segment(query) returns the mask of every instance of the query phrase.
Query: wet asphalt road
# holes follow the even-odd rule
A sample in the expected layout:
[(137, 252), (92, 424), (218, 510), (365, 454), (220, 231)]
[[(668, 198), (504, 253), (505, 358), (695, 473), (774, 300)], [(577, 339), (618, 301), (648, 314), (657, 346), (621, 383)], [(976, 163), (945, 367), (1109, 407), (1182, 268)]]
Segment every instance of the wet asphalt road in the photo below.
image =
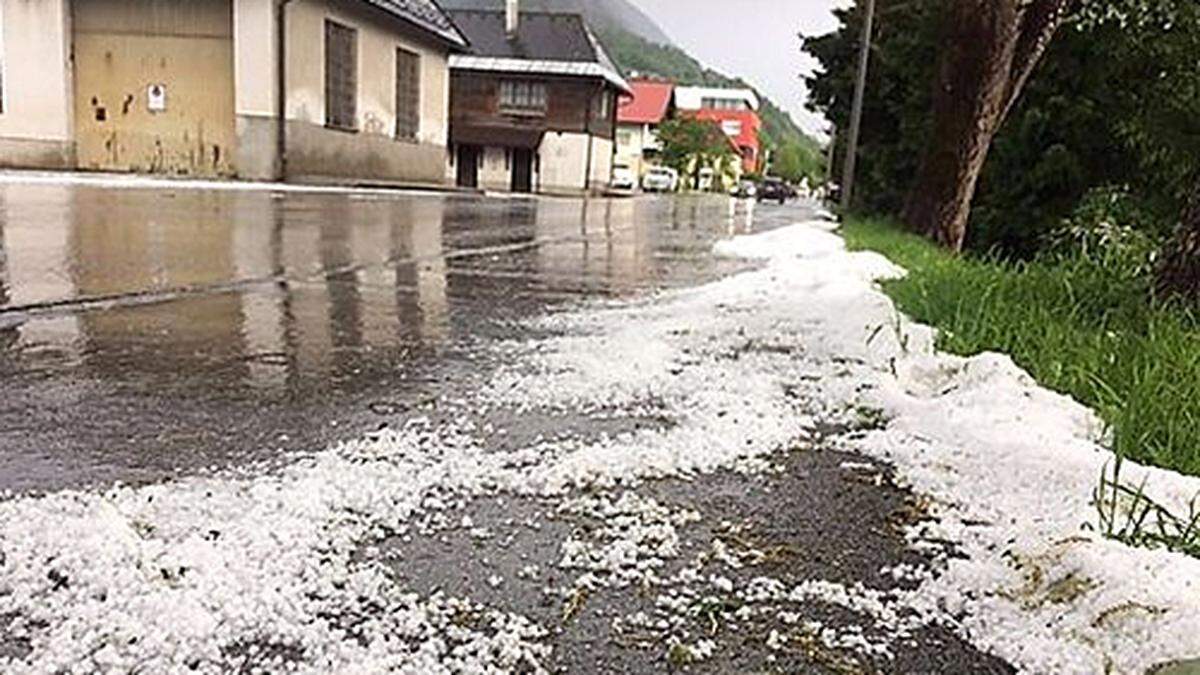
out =
[[(531, 336), (524, 320), (597, 298), (629, 297), (664, 288), (694, 285), (740, 270), (744, 264), (714, 259), (712, 243), (735, 234), (785, 225), (813, 215), (804, 206), (735, 208), (725, 199), (554, 200), (371, 193), (316, 193), (0, 184), (0, 496), (123, 483), (137, 484), (238, 466), (253, 471), (434, 409), (436, 400), (472, 391), (494, 368), (490, 341)], [(364, 542), (360, 563), (393, 566), (398, 580), (419, 593), (474, 598), (551, 626), (552, 673), (1013, 672), (1008, 665), (974, 649), (946, 626), (932, 625), (895, 644), (895, 657), (865, 659), (822, 644), (783, 619), (785, 609), (828, 628), (879, 636), (891, 629), (875, 619), (828, 603), (763, 605), (758, 613), (733, 622), (734, 598), (719, 598), (719, 612), (684, 616), (679, 629), (710, 638), (719, 648), (712, 661), (683, 667), (672, 662), (665, 635), (620, 624), (636, 613), (662, 615), (649, 588), (614, 588), (591, 593), (569, 616), (555, 592), (571, 587), (573, 573), (559, 564), (564, 538), (597, 532), (599, 523), (549, 502), (496, 495), (465, 507), (475, 524), (496, 533), (483, 540), (447, 521), (414, 538)], [(784, 471), (753, 476), (726, 470), (699, 481), (658, 481), (640, 485), (639, 496), (697, 512), (697, 521), (681, 528), (679, 548), (667, 572), (699, 560), (701, 574), (727, 577), (741, 589), (763, 574), (789, 585), (821, 579), (884, 590), (906, 586), (882, 571), (901, 564), (928, 570), (933, 562), (909, 548), (903, 529), (925, 517), (909, 492), (893, 485), (890, 467), (827, 448), (827, 438), (815, 437), (774, 453)], [(580, 438), (670, 422), (619, 415), (610, 420), (532, 414), (494, 421), (507, 432), (495, 441), (519, 445), (545, 433)], [(710, 555), (723, 538), (768, 553), (762, 561), (733, 565)], [(5, 632), (12, 617), (0, 616), (0, 657), (25, 658), (33, 643)], [(703, 581), (671, 591), (704, 608), (714, 590)], [(790, 635), (794, 646), (781, 652), (769, 645), (773, 635)], [(244, 672), (271, 650), (245, 655)]]
[(404, 411), (471, 385), (489, 369), (486, 341), (522, 335), (518, 321), (591, 297), (623, 296), (703, 282), (738, 269), (709, 255), (713, 241), (741, 232), (785, 224), (808, 215), (803, 207), (736, 207), (723, 198), (590, 200), (512, 199), (374, 192), (344, 193), (122, 188), (82, 185), (0, 184), (0, 490), (21, 494), (112, 484), (139, 484), (212, 469), (275, 462), (377, 429), (404, 416)]

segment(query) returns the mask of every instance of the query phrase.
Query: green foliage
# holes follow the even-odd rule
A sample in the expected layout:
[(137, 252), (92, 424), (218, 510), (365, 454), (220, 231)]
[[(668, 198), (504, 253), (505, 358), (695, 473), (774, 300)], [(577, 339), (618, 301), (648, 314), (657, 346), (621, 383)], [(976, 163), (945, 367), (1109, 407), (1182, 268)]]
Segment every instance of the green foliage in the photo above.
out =
[(795, 143), (788, 143), (778, 148), (775, 152), (771, 167), (771, 174), (792, 182), (797, 183), (806, 178), (810, 184), (816, 184), (822, 181), (825, 172), (824, 159), (819, 147), (809, 147)]
[(1063, 258), (1079, 257), (1132, 280), (1147, 279), (1154, 271), (1157, 261), (1161, 237), (1154, 234), (1160, 223), (1147, 214), (1124, 189), (1097, 189), (1086, 196), (1069, 219), (1047, 239), (1048, 252)]
[(843, 229), (851, 248), (878, 250), (909, 270), (906, 279), (885, 283), (884, 288), (905, 314), (940, 329), (940, 347), (960, 355), (991, 351), (1008, 353), (1043, 385), (1071, 396), (1096, 410), (1111, 427), (1114, 450), (1123, 457), (1200, 476), (1200, 321), (1184, 308), (1150, 302), (1150, 278), (1130, 275), (1128, 266), (1106, 264), (1104, 256), (1046, 255), (1024, 263), (950, 255), (915, 235), (906, 234), (883, 220), (851, 220)]
[[(1119, 0), (1112, 3), (1089, 3), (1101, 17), (1076, 17), (1061, 30), (994, 143), (977, 192), (969, 230), (968, 248), (1028, 259), (1095, 188), (1117, 185), (1127, 188), (1129, 200), (1159, 223), (1175, 222), (1190, 178), (1200, 166), (1200, 85), (1195, 54), (1200, 53), (1200, 11), (1195, 3), (1178, 0)], [(937, 0), (882, 0), (864, 122), (858, 196), (865, 212), (899, 214), (929, 135), (930, 92), (946, 4)], [(814, 106), (844, 128), (849, 113), (859, 21), (855, 11), (839, 11), (842, 27), (835, 33), (805, 41), (805, 49), (822, 63), (824, 71), (810, 79)], [(1171, 4), (1173, 21), (1162, 21), (1161, 10)], [(1149, 13), (1132, 12), (1125, 5), (1140, 7)]]
[(678, 171), (687, 186), (697, 186), (699, 170), (710, 167), (715, 173), (723, 175), (739, 160), (720, 127), (714, 123), (682, 116), (665, 122), (659, 126), (659, 138), (662, 145), (661, 157), (664, 164)]

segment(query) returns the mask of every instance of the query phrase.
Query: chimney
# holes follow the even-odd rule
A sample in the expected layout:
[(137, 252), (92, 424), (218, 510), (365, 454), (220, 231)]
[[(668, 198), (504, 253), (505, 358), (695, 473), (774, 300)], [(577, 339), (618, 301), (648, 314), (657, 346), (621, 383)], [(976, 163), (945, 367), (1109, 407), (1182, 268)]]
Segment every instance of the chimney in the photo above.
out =
[(520, 20), (519, 0), (507, 0), (506, 5), (506, 32), (509, 39), (515, 39), (518, 33)]

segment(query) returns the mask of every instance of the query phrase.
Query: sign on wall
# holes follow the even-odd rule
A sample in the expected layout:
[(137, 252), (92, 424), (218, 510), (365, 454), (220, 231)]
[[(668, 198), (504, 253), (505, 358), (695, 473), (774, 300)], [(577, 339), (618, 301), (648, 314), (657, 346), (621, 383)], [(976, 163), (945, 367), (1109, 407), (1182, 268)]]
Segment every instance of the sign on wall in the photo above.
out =
[(147, 93), (148, 105), (148, 110), (152, 113), (158, 113), (165, 112), (167, 107), (166, 89), (165, 85), (157, 84), (153, 84), (148, 87)]

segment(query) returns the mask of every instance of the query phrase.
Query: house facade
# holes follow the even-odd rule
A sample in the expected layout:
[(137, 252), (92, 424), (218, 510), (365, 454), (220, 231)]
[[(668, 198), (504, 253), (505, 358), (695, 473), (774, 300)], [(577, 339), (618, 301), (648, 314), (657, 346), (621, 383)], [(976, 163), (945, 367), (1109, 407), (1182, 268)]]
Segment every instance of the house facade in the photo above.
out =
[(675, 91), (675, 101), (679, 110), (698, 119), (716, 123), (733, 142), (742, 161), (741, 166), (742, 173), (758, 172), (762, 167), (763, 160), (760, 136), (762, 122), (758, 113), (760, 102), (753, 90), (697, 87), (678, 87)]
[(618, 110), (616, 165), (628, 167), (640, 181), (650, 167), (656, 164), (662, 148), (658, 135), (659, 125), (674, 115), (674, 84), (668, 81), (645, 79), (630, 80), (631, 96), (622, 98)]
[(447, 169), (448, 177), (460, 187), (501, 191), (582, 194), (606, 189), (612, 172), (618, 96), (630, 89), (579, 14), (521, 12), (515, 0), (509, 0), (506, 11), (468, 10), (451, 12), (452, 19), (471, 44), (471, 53), (451, 57), (451, 149)]
[(448, 141), (449, 55), (467, 49), (467, 42), (433, 0), (38, 0), (0, 0), (0, 166), (57, 169), (74, 169), (250, 179), (359, 180), (406, 183), (442, 183)]

